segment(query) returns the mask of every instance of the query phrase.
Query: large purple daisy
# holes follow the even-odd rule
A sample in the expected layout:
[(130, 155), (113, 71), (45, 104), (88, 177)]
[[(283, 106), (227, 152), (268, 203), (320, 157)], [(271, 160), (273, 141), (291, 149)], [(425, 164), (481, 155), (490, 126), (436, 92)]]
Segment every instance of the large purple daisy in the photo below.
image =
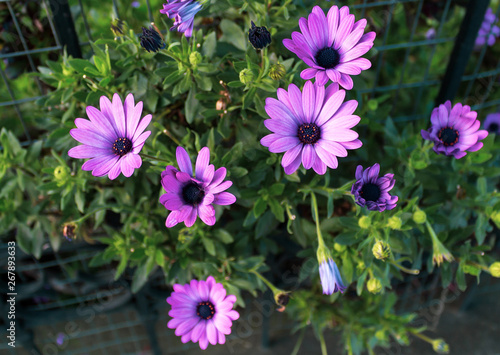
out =
[(364, 170), (362, 166), (358, 164), (355, 176), (357, 181), (352, 185), (351, 192), (355, 197), (355, 202), (362, 207), (366, 206), (370, 210), (381, 212), (385, 210), (391, 210), (396, 207), (398, 196), (392, 196), (388, 193), (394, 186), (395, 183), (394, 174), (387, 174), (382, 177), (378, 177), (380, 170), (380, 165), (377, 163), (372, 166)]
[(209, 149), (205, 147), (201, 149), (197, 158), (194, 178), (191, 160), (184, 148), (178, 147), (176, 151), (176, 156), (180, 171), (172, 166), (167, 166), (165, 171), (161, 175), (161, 183), (166, 192), (161, 196), (159, 201), (164, 205), (166, 209), (172, 211), (166, 219), (166, 227), (170, 228), (183, 221), (188, 228), (194, 224), (198, 216), (206, 225), (214, 225), (216, 221), (215, 214), (215, 210), (212, 204), (225, 205), (233, 204), (237, 198), (232, 194), (224, 191), (232, 185), (231, 181), (223, 181), (226, 175), (226, 168), (222, 167), (214, 171), (214, 165), (209, 165), (210, 153)]
[(171, 19), (175, 19), (174, 25), (170, 29), (171, 31), (175, 29), (179, 32), (183, 32), (186, 37), (192, 37), (194, 16), (202, 9), (202, 5), (199, 1), (193, 0), (167, 0), (167, 4), (163, 4), (163, 8), (159, 13), (165, 14)]
[(431, 120), (432, 126), (427, 130), (421, 130), (421, 134), (423, 138), (434, 142), (433, 150), (438, 154), (452, 155), (458, 159), (463, 157), (467, 154), (466, 151), (471, 152), (479, 150), (484, 144), (479, 141), (487, 137), (488, 133), (486, 130), (478, 130), (481, 123), (476, 118), (478, 113), (471, 110), (470, 106), (458, 103), (452, 107), (450, 100), (433, 109), (431, 116)]
[(181, 336), (181, 340), (184, 344), (190, 341), (194, 343), (198, 342), (201, 349), (205, 350), (209, 343), (213, 345), (225, 343), (225, 336), (231, 333), (232, 321), (239, 319), (239, 313), (232, 309), (237, 299), (235, 295), (230, 295), (226, 296), (226, 291), (221, 283), (217, 283), (213, 277), (209, 276), (206, 281), (191, 280), (189, 284), (182, 285), (178, 284), (173, 285), (174, 291), (166, 301), (173, 307), (168, 313), (173, 319), (168, 322), (168, 328), (175, 329), (175, 335)]
[(281, 162), (286, 174), (291, 174), (297, 170), (302, 162), (305, 169), (313, 168), (316, 173), (325, 174), (327, 166), (333, 169), (337, 168), (338, 164), (337, 157), (347, 157), (347, 149), (356, 149), (362, 146), (357, 133), (350, 129), (359, 123), (360, 117), (352, 114), (359, 104), (355, 99), (343, 103), (346, 94), (344, 90), (339, 90), (338, 83), (332, 83), (326, 88), (308, 81), (304, 85), (303, 92), (294, 84), (288, 85), (288, 91), (279, 88), (277, 92), (278, 100), (271, 98), (266, 99), (265, 110), (271, 118), (264, 121), (265, 126), (273, 133), (262, 138), (260, 142), (263, 146), (268, 147), (270, 152), (275, 153), (285, 152)]
[(346, 5), (339, 10), (337, 6), (332, 6), (326, 17), (320, 6), (315, 6), (308, 18), (301, 18), (298, 23), (302, 33), (292, 32), (292, 39), (284, 39), (283, 43), (286, 48), (293, 52), (311, 68), (301, 71), (301, 78), (307, 80), (315, 78), (318, 85), (325, 85), (329, 79), (333, 82), (338, 82), (343, 88), (350, 90), (353, 86), (351, 75), (356, 75), (371, 67), (371, 63), (368, 59), (359, 58), (372, 48), (375, 35), (375, 31), (363, 35), (367, 22), (365, 18), (355, 22), (355, 16), (349, 13), (349, 9)]
[(100, 97), (100, 110), (92, 106), (87, 106), (86, 111), (90, 121), (82, 118), (75, 118), (76, 129), (71, 129), (70, 133), (73, 138), (84, 144), (72, 148), (67, 152), (70, 157), (81, 159), (91, 158), (82, 165), (82, 170), (91, 171), (94, 176), (101, 176), (108, 175), (109, 179), (113, 180), (121, 174), (129, 178), (137, 167), (141, 166), (142, 160), (139, 154), (146, 140), (152, 132), (144, 131), (152, 119), (152, 115), (148, 114), (141, 120), (143, 103), (134, 104), (134, 98), (133, 94), (128, 94), (123, 105), (118, 94), (114, 93), (112, 102), (105, 96)]
[(325, 260), (319, 264), (319, 270), (321, 282), (322, 284), (323, 294), (327, 294), (330, 295), (334, 293), (340, 291), (342, 294), (346, 288), (343, 283), (341, 277), (339, 270), (336, 264), (332, 258), (328, 258), (328, 260)]

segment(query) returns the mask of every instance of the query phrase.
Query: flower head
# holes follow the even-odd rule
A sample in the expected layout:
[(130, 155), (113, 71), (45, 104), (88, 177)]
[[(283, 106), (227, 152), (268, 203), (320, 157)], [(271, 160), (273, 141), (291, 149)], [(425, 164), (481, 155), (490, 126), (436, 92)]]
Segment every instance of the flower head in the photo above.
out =
[(179, 32), (183, 32), (186, 37), (192, 37), (194, 16), (201, 10), (203, 6), (199, 1), (193, 0), (167, 0), (167, 4), (163, 4), (163, 9), (160, 10), (160, 13), (165, 14), (171, 19), (175, 19), (174, 25), (170, 29), (171, 31), (175, 29)]
[(447, 101), (432, 111), (431, 120), (432, 126), (427, 130), (421, 130), (421, 134), (423, 138), (434, 142), (433, 150), (438, 154), (452, 155), (458, 159), (464, 157), (469, 152), (473, 152), (479, 150), (484, 144), (478, 141), (484, 139), (489, 133), (485, 130), (478, 130), (480, 126), (480, 121), (476, 120), (477, 112), (471, 110), (470, 106), (458, 103), (452, 107), (450, 101)]
[(209, 149), (205, 147), (201, 149), (197, 158), (194, 178), (191, 160), (184, 148), (178, 147), (176, 151), (176, 156), (180, 171), (172, 166), (167, 166), (165, 171), (161, 175), (161, 181), (166, 193), (161, 196), (159, 201), (164, 205), (166, 209), (172, 211), (166, 219), (166, 225), (169, 229), (182, 221), (188, 228), (194, 224), (198, 216), (206, 225), (214, 225), (216, 221), (213, 204), (224, 205), (228, 205), (232, 204), (236, 201), (236, 197), (232, 194), (224, 191), (232, 185), (231, 181), (223, 181), (226, 175), (226, 169), (222, 167), (214, 171), (214, 165), (209, 165), (210, 153)]
[(389, 244), (385, 242), (381, 241), (377, 241), (372, 248), (372, 253), (376, 259), (383, 260), (389, 257), (391, 252), (391, 250)]
[(500, 28), (497, 26), (495, 24), (498, 20), (490, 7), (487, 10), (481, 26), (478, 32), (475, 42), (475, 47), (477, 48), (483, 46), (486, 42), (488, 46), (493, 46), (496, 40), (496, 38), (500, 36)]
[(490, 133), (495, 133), (496, 135), (500, 135), (500, 113), (494, 113), (487, 115), (482, 127)]
[(270, 33), (265, 26), (258, 27), (256, 26), (255, 25), (253, 21), (251, 21), (251, 27), (249, 31), (248, 37), (250, 42), (255, 49), (262, 49), (269, 45), (271, 42), (271, 35)]
[(300, 18), (299, 23), (301, 32), (292, 32), (292, 39), (284, 39), (283, 43), (286, 48), (293, 52), (311, 68), (301, 71), (301, 78), (307, 80), (314, 78), (319, 85), (325, 85), (329, 79), (333, 82), (338, 82), (343, 88), (350, 90), (353, 86), (353, 81), (350, 75), (356, 75), (371, 67), (371, 63), (368, 59), (359, 58), (372, 48), (376, 32), (363, 33), (368, 21), (365, 18), (355, 22), (355, 16), (349, 13), (349, 9), (346, 5), (339, 10), (337, 6), (332, 6), (326, 17), (320, 6), (315, 6), (308, 18)]
[(232, 321), (239, 319), (239, 313), (232, 309), (237, 299), (235, 295), (226, 295), (226, 291), (221, 283), (217, 283), (213, 277), (209, 276), (206, 281), (202, 280), (193, 280), (188, 284), (182, 285), (178, 284), (174, 284), (174, 291), (166, 300), (172, 307), (168, 314), (173, 318), (166, 325), (171, 329), (175, 329), (175, 335), (180, 336), (183, 343), (191, 341), (195, 343), (199, 342), (200, 349), (206, 349), (209, 343), (213, 345), (225, 343), (225, 336), (231, 333)]
[(286, 174), (291, 174), (297, 170), (302, 162), (305, 169), (313, 168), (316, 173), (325, 174), (327, 166), (335, 170), (338, 165), (337, 157), (347, 157), (347, 149), (356, 149), (362, 146), (357, 133), (350, 129), (360, 122), (360, 117), (352, 115), (358, 104), (357, 100), (351, 100), (344, 103), (345, 91), (339, 90), (337, 82), (330, 85), (326, 88), (308, 81), (304, 85), (303, 92), (294, 84), (288, 85), (288, 91), (279, 88), (277, 92), (278, 100), (271, 98), (266, 99), (265, 110), (271, 118), (264, 121), (264, 125), (273, 133), (262, 138), (260, 142), (263, 146), (268, 147), (270, 152), (275, 153), (285, 152), (281, 164), (284, 168)]
[(166, 45), (162, 37), (158, 31), (151, 25), (148, 30), (142, 26), (143, 34), (139, 36), (141, 46), (148, 52), (157, 52), (161, 49), (165, 49)]
[(334, 293), (340, 291), (342, 294), (346, 288), (343, 283), (341, 277), (339, 270), (336, 264), (332, 258), (329, 258), (319, 263), (319, 272), (323, 290), (323, 294), (327, 294), (330, 295)]
[(286, 73), (286, 69), (284, 65), (279, 63), (272, 65), (269, 70), (269, 76), (274, 80), (278, 80), (282, 79), (285, 75)]
[(118, 94), (114, 93), (112, 102), (105, 96), (100, 97), (100, 110), (92, 106), (87, 106), (86, 111), (90, 121), (82, 118), (75, 119), (76, 129), (70, 130), (71, 137), (84, 144), (72, 148), (67, 152), (70, 157), (81, 159), (91, 158), (82, 165), (82, 170), (91, 171), (94, 176), (102, 176), (107, 175), (112, 181), (122, 173), (125, 177), (130, 177), (136, 169), (142, 165), (142, 161), (139, 155), (145, 141), (151, 133), (150, 131), (143, 132), (149, 124), (152, 118), (150, 114), (141, 119), (143, 105), (142, 101), (135, 105), (133, 94), (128, 94), (123, 104)]
[(432, 26), (426, 33), (425, 35), (426, 39), (431, 40), (435, 38), (436, 38), (436, 31)]
[(396, 207), (398, 196), (392, 196), (388, 193), (394, 186), (395, 183), (394, 174), (387, 174), (382, 177), (378, 177), (380, 170), (380, 165), (377, 163), (372, 166), (364, 170), (362, 166), (358, 164), (355, 176), (357, 181), (352, 185), (351, 192), (355, 197), (355, 201), (358, 205), (363, 207), (366, 206), (370, 210), (381, 212), (385, 210), (390, 210)]

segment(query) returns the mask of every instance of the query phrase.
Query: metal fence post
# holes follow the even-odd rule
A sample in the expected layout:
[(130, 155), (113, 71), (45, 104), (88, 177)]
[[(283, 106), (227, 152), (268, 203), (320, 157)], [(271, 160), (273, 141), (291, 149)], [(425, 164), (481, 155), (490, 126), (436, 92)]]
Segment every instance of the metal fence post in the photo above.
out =
[(70, 8), (67, 0), (48, 0), (51, 8), (55, 26), (62, 47), (67, 47), (67, 53), (75, 58), (81, 58), (82, 56), (78, 36), (75, 29), (73, 19), (71, 15)]
[(456, 38), (455, 43), (446, 72), (441, 85), (439, 93), (436, 99), (436, 105), (441, 104), (448, 100), (452, 100), (457, 93), (470, 56), (474, 48), (474, 44), (479, 30), (490, 2), (490, 0), (470, 0), (467, 6), (466, 13), (461, 25), (460, 30)]

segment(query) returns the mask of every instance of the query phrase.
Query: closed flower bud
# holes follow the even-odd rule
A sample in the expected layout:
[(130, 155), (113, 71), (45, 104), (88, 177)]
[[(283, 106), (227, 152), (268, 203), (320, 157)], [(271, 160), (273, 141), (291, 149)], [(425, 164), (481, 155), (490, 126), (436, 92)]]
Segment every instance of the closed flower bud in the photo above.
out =
[(449, 353), (449, 348), (448, 344), (442, 339), (440, 338), (432, 341), (432, 346), (434, 351), (440, 354), (445, 354)]
[(111, 23), (110, 29), (116, 37), (123, 36), (126, 31), (126, 26), (125, 22), (119, 19), (114, 19)]
[(342, 252), (346, 250), (348, 248), (344, 245), (338, 244), (339, 243), (334, 243), (334, 249), (338, 252)]
[(289, 292), (283, 292), (283, 291), (278, 293), (274, 296), (276, 304), (283, 307), (287, 305), (290, 299)]
[(500, 262), (494, 262), (494, 263), (490, 265), (489, 270), (490, 272), (493, 277), (500, 278)]
[(190, 64), (195, 67), (202, 62), (202, 56), (199, 52), (195, 51), (190, 54), (189, 59)]
[(363, 216), (358, 220), (358, 224), (360, 228), (364, 229), (368, 229), (371, 225), (371, 219), (367, 216)]
[(271, 42), (271, 35), (265, 26), (259, 27), (255, 26), (254, 22), (252, 20), (251, 24), (251, 28), (250, 28), (248, 37), (250, 42), (255, 49), (262, 49), (269, 45)]
[(383, 260), (389, 257), (390, 255), (390, 246), (385, 242), (381, 241), (377, 241), (374, 245), (372, 249), (372, 252), (375, 258), (378, 259)]
[(70, 170), (67, 166), (59, 165), (61, 166), (57, 166), (54, 170), (54, 177), (56, 182), (59, 187), (63, 186), (67, 181), (70, 175)]
[(367, 283), (367, 287), (368, 291), (374, 294), (378, 293), (382, 290), (382, 286), (381, 282), (377, 279), (375, 278), (371, 278)]
[(254, 76), (253, 72), (249, 69), (243, 69), (239, 74), (240, 81), (244, 84), (247, 85), (253, 82)]
[(149, 29), (142, 27), (143, 33), (139, 38), (140, 40), (140, 44), (146, 51), (151, 52), (157, 52), (161, 49), (165, 49), (166, 45), (160, 33), (152, 26), (150, 26)]
[(395, 216), (392, 216), (388, 221), (388, 225), (391, 229), (395, 230), (399, 230), (400, 229), (402, 225), (402, 221), (399, 217)]
[(274, 80), (278, 80), (282, 79), (285, 75), (286, 74), (286, 70), (284, 65), (277, 63), (279, 64), (272, 65), (269, 72), (269, 76)]
[(426, 221), (426, 213), (423, 211), (419, 209), (417, 209), (413, 214), (413, 216), (412, 217), (414, 222), (418, 224), (424, 224)]

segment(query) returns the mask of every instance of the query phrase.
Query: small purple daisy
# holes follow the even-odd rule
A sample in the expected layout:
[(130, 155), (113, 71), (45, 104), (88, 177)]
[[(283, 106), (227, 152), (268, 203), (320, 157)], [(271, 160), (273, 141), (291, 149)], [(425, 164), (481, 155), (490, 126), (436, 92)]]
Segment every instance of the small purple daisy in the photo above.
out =
[(82, 170), (88, 171), (92, 170), (92, 175), (97, 176), (108, 175), (109, 179), (113, 180), (121, 174), (129, 178), (135, 170), (142, 165), (142, 160), (139, 154), (146, 140), (152, 132), (144, 131), (152, 119), (151, 113), (141, 119), (143, 103), (134, 104), (134, 98), (133, 94), (128, 94), (123, 104), (118, 94), (114, 93), (112, 102), (105, 96), (100, 97), (100, 110), (92, 106), (87, 106), (86, 111), (90, 121), (82, 118), (75, 118), (76, 129), (71, 129), (70, 133), (73, 138), (83, 144), (72, 148), (67, 152), (70, 157), (81, 159), (91, 158), (82, 165)]
[(166, 209), (172, 211), (166, 219), (166, 227), (170, 228), (181, 222), (185, 223), (186, 227), (191, 227), (195, 222), (198, 215), (205, 224), (212, 226), (216, 223), (215, 210), (212, 204), (225, 205), (233, 204), (237, 198), (232, 194), (224, 191), (232, 185), (231, 181), (223, 181), (226, 175), (226, 168), (222, 167), (214, 171), (214, 165), (209, 165), (210, 153), (209, 149), (205, 147), (201, 149), (196, 161), (195, 174), (193, 178), (193, 173), (191, 159), (183, 147), (177, 147), (176, 156), (180, 171), (172, 166), (167, 166), (165, 171), (161, 175), (161, 183), (166, 192), (161, 196), (159, 201), (164, 205)]
[(496, 40), (500, 35), (500, 28), (494, 24), (498, 21), (498, 20), (491, 8), (488, 8), (481, 26), (478, 32), (475, 42), (475, 48), (477, 49), (487, 43), (488, 46), (493, 46)]
[(487, 115), (487, 116), (483, 124), (483, 127), (490, 133), (495, 133), (496, 135), (500, 135), (500, 113), (494, 113)]
[(183, 32), (186, 37), (192, 37), (194, 16), (200, 11), (203, 6), (199, 1), (193, 0), (167, 0), (167, 4), (163, 4), (163, 8), (159, 13), (165, 14), (171, 19), (175, 19), (174, 25), (170, 29), (171, 31), (175, 29), (179, 32)]
[(302, 33), (292, 32), (292, 39), (284, 39), (283, 43), (286, 48), (293, 52), (311, 68), (301, 71), (301, 78), (307, 80), (315, 78), (318, 85), (325, 85), (329, 79), (333, 82), (337, 82), (344, 88), (348, 90), (353, 89), (353, 81), (350, 75), (356, 75), (371, 67), (371, 63), (368, 59), (359, 58), (372, 48), (376, 33), (372, 32), (363, 35), (367, 22), (366, 18), (355, 22), (355, 16), (349, 13), (349, 9), (346, 5), (339, 10), (337, 6), (332, 6), (326, 17), (320, 6), (315, 6), (308, 18), (301, 18), (298, 23)]
[(431, 120), (432, 126), (427, 130), (421, 130), (421, 134), (424, 139), (435, 142), (433, 149), (437, 154), (453, 155), (458, 160), (466, 155), (466, 151), (471, 152), (479, 150), (484, 144), (479, 141), (487, 137), (488, 133), (486, 130), (478, 130), (480, 126), (480, 121), (476, 120), (477, 112), (471, 110), (470, 106), (458, 103), (452, 107), (450, 100), (433, 109), (431, 116)]
[(225, 343), (225, 336), (231, 333), (232, 321), (239, 319), (239, 313), (232, 309), (237, 299), (235, 295), (230, 295), (226, 296), (226, 291), (221, 283), (217, 283), (213, 277), (209, 276), (206, 281), (202, 280), (193, 280), (188, 284), (182, 285), (178, 284), (174, 284), (174, 291), (166, 300), (172, 307), (168, 314), (173, 318), (168, 323), (168, 328), (175, 329), (175, 335), (180, 336), (183, 343), (191, 341), (195, 343), (199, 342), (200, 348), (204, 350), (208, 347), (208, 343), (213, 345)]
[(343, 103), (346, 94), (345, 90), (339, 90), (338, 83), (332, 83), (326, 88), (308, 81), (304, 85), (303, 92), (294, 84), (288, 85), (288, 91), (279, 88), (277, 92), (278, 100), (271, 98), (266, 99), (265, 110), (271, 118), (264, 121), (264, 125), (273, 133), (262, 138), (260, 142), (263, 146), (268, 147), (270, 152), (275, 153), (285, 152), (281, 162), (286, 174), (293, 174), (299, 167), (301, 162), (305, 169), (313, 168), (315, 172), (322, 175), (326, 173), (327, 168), (336, 169), (338, 165), (337, 157), (347, 157), (347, 149), (356, 149), (362, 146), (357, 133), (350, 129), (359, 123), (360, 117), (353, 114), (359, 103), (354, 99)]
[(366, 206), (369, 210), (382, 212), (385, 210), (391, 210), (396, 207), (398, 196), (392, 196), (388, 193), (394, 186), (395, 183), (394, 174), (387, 174), (379, 178), (380, 165), (377, 163), (372, 166), (364, 170), (362, 166), (358, 165), (355, 173), (356, 181), (351, 188), (351, 192), (355, 197), (355, 202), (362, 207)]
[(341, 277), (339, 270), (336, 264), (332, 258), (328, 258), (328, 261), (325, 260), (319, 264), (319, 272), (323, 290), (323, 294), (327, 294), (330, 295), (334, 293), (340, 291), (342, 294), (346, 288), (343, 283)]

